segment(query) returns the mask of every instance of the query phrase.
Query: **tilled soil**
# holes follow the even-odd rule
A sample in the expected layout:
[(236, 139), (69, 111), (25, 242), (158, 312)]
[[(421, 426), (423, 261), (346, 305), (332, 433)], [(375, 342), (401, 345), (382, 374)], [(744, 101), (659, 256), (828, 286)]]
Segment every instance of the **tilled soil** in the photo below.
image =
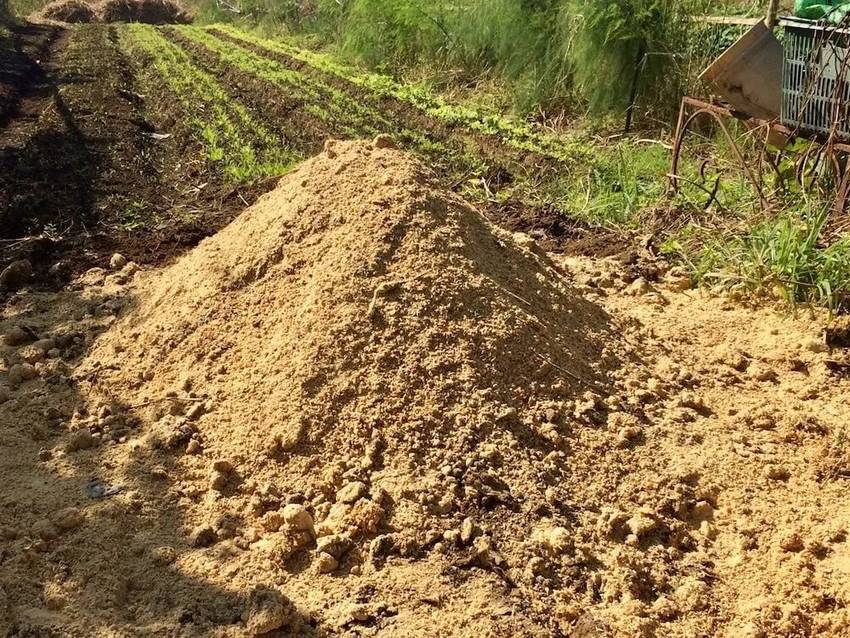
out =
[[(199, 147), (162, 89), (155, 95), (137, 83), (138, 63), (127, 59), (117, 45), (115, 26), (86, 25), (60, 31), (40, 60), (29, 59), (32, 68), (20, 86), (18, 103), (6, 127), (0, 131), (0, 239), (10, 248), (2, 254), (1, 264), (27, 256), (41, 272), (60, 261), (65, 272), (78, 272), (117, 249), (142, 263), (157, 263), (194, 244), (228, 221), (246, 199), (256, 195), (249, 187), (244, 196), (210, 172)], [(167, 128), (167, 140), (156, 141), (151, 134)]]
[(23, 96), (33, 90), (38, 90), (34, 86), (41, 82), (43, 75), (37, 62), (49, 49), (58, 34), (58, 28), (47, 26), (14, 24), (9, 26), (10, 42), (4, 42), (0, 50), (0, 126), (5, 125), (14, 115)]

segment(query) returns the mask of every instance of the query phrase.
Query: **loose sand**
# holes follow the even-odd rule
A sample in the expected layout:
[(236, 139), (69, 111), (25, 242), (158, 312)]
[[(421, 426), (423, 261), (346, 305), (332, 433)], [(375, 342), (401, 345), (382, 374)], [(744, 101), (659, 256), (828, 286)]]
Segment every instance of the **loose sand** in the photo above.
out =
[(460, 200), (437, 189), (427, 169), (379, 139), (374, 143), (331, 143), (232, 224), (165, 270), (144, 272), (115, 258), (109, 271), (92, 271), (61, 294), (21, 292), (4, 309), (0, 326), (7, 342), (0, 350), (0, 629), (21, 636), (413, 636), (840, 636), (848, 633), (850, 507), (843, 494), (850, 461), (845, 442), (847, 380), (818, 335), (818, 321), (753, 310), (689, 291), (673, 276), (663, 285), (627, 282), (618, 263), (550, 259), (527, 238), (499, 231)]

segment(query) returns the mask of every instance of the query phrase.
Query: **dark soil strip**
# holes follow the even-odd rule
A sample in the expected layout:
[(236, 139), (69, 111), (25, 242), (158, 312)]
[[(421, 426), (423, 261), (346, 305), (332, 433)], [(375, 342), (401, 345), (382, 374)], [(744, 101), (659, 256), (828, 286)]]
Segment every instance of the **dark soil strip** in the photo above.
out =
[[(20, 104), (17, 115), (0, 135), (0, 267), (15, 258), (29, 257), (42, 275), (52, 263), (63, 262), (70, 273), (107, 261), (110, 253), (117, 250), (140, 262), (155, 263), (171, 257), (223, 226), (244, 205), (238, 193), (211, 174), (197, 145), (181, 123), (183, 114), (176, 111), (172, 96), (136, 86), (136, 66), (119, 51), (114, 25), (81, 25), (62, 33), (48, 62), (42, 65), (42, 79)], [(172, 136), (158, 141), (151, 136), (154, 131), (168, 128)], [(148, 103), (157, 105), (155, 121), (148, 115)]]
[(14, 23), (8, 25), (11, 35), (7, 37), (0, 36), (0, 128), (4, 127), (15, 114), (21, 100), (43, 83), (44, 74), (38, 61), (50, 57), (52, 48), (60, 32), (57, 27)]

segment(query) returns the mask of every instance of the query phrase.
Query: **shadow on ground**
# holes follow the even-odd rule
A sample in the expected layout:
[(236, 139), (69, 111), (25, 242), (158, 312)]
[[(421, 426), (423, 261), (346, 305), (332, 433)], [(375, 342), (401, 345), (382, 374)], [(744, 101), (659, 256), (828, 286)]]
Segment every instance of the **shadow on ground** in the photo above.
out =
[[(153, 636), (245, 636), (243, 614), (248, 607), (247, 592), (225, 590), (193, 576), (194, 566), (214, 564), (225, 571), (230, 556), (241, 550), (229, 540), (208, 547), (195, 547), (185, 520), (185, 506), (193, 496), (184, 491), (174, 455), (158, 453), (154, 459), (138, 428), (134, 406), (111, 404), (112, 421), (87, 400), (98, 374), (75, 375), (75, 367), (87, 358), (95, 336), (133, 306), (133, 299), (118, 292), (105, 292), (108, 286), (54, 293), (22, 293), (9, 300), (0, 317), (0, 333), (5, 334), (14, 326), (22, 326), (40, 339), (53, 338), (59, 351), (35, 363), (39, 376), (12, 388), (12, 398), (0, 405), (0, 481), (4, 484), (0, 501), (0, 636), (30, 637)], [(8, 367), (29, 356), (36, 348), (30, 345), (0, 347), (0, 388), (10, 383)], [(79, 435), (69, 431), (88, 423), (96, 444), (78, 450)], [(315, 635), (310, 619), (291, 613), (298, 635)], [(257, 586), (267, 585), (258, 574)]]

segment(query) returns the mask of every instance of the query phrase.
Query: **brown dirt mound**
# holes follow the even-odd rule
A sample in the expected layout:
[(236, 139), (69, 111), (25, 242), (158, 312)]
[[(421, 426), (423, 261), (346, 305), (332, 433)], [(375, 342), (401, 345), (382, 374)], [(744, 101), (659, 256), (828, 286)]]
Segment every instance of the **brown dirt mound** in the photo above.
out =
[(96, 7), (101, 20), (108, 23), (121, 22), (133, 22), (153, 24), (191, 24), (192, 18), (188, 11), (178, 3), (171, 0), (105, 0)]
[[(585, 565), (577, 544), (633, 535), (635, 543), (680, 543), (683, 525), (654, 512), (608, 510), (618, 483), (617, 451), (640, 436), (638, 410), (614, 387), (611, 372), (619, 366), (623, 349), (605, 314), (573, 291), (553, 263), (527, 238), (495, 229), (476, 211), (436, 188), (436, 179), (413, 159), (379, 144), (331, 144), (325, 154), (307, 163), (225, 229), (144, 286), (134, 311), (97, 343), (85, 373), (98, 376), (97, 394), (118, 413), (124, 405), (144, 406), (138, 413), (147, 430), (135, 462), (160, 463), (172, 451), (188, 451), (178, 459), (181, 474), (200, 478), (194, 489), (212, 495), (191, 508), (191, 525), (212, 522), (202, 545), (229, 536), (280, 571), (324, 579), (320, 588), (285, 591), (331, 627), (340, 610), (316, 611), (336, 581), (321, 574), (369, 574), (386, 586), (395, 580), (382, 570), (389, 557), (448, 559), (450, 565), (491, 575), (475, 585), (478, 604), (494, 604), (493, 583), (533, 582), (544, 573), (571, 592), (556, 599), (526, 589), (514, 603), (526, 611), (512, 625), (521, 636), (567, 630), (577, 618), (574, 597), (602, 586), (592, 562)], [(636, 550), (628, 569), (615, 569), (607, 588), (642, 587), (630, 574), (637, 568), (667, 582), (674, 571), (668, 560), (649, 559)], [(410, 610), (405, 632), (422, 620), (420, 611)], [(400, 591), (389, 589), (387, 605), (401, 605)], [(598, 430), (608, 420), (614, 434)], [(237, 580), (256, 568), (245, 565)]]
[(566, 264), (563, 271), (524, 236), (499, 231), (459, 200), (441, 191), (421, 164), (378, 142), (330, 145), (224, 230), (165, 270), (145, 273), (116, 255), (107, 270), (93, 269), (60, 295), (17, 294), (15, 311), (0, 313), (0, 481), (5, 485), (0, 520), (4, 570), (0, 570), (0, 635), (9, 624), (13, 635), (242, 636), (272, 631), (271, 636), (494, 636), (690, 637), (847, 636), (850, 576), (846, 379), (833, 379), (833, 357), (805, 322), (728, 307), (723, 301), (696, 298), (674, 271), (664, 287), (629, 280), (620, 263)]
[(81, 0), (58, 0), (45, 6), (39, 14), (39, 18), (44, 19), (68, 23), (90, 23), (97, 22), (98, 18), (97, 13), (91, 5)]

